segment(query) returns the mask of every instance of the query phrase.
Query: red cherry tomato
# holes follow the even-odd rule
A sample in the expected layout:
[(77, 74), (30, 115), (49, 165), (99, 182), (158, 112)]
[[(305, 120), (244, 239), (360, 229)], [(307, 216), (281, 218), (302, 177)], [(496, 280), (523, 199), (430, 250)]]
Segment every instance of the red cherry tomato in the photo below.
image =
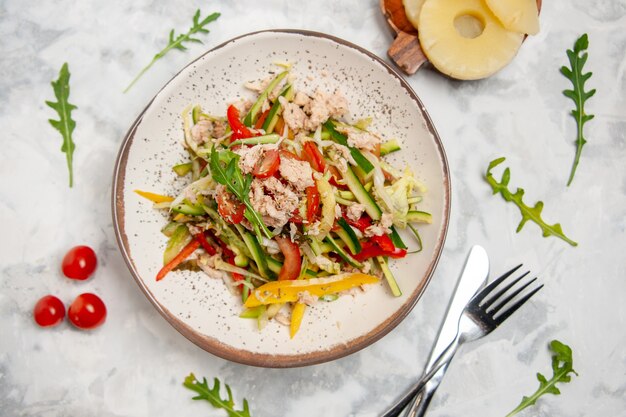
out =
[(97, 265), (97, 258), (95, 252), (89, 246), (76, 246), (68, 251), (64, 257), (62, 263), (62, 270), (65, 276), (71, 279), (84, 280), (90, 277), (95, 270)]
[(305, 160), (308, 161), (313, 169), (319, 172), (324, 172), (326, 165), (325, 161), (316, 144), (311, 141), (306, 141), (303, 146), (303, 151), (302, 155)]
[(285, 258), (283, 265), (279, 273), (278, 280), (293, 280), (299, 277), (301, 266), (301, 256), (299, 246), (288, 237), (276, 236), (275, 239), (279, 247)]
[(267, 178), (273, 175), (279, 169), (280, 163), (280, 158), (278, 150), (269, 150), (264, 153), (262, 157), (258, 160), (253, 169), (252, 173), (258, 178)]
[(70, 306), (68, 312), (68, 318), (73, 325), (81, 329), (91, 329), (99, 326), (105, 322), (107, 312), (105, 304), (97, 295), (90, 293), (83, 293), (76, 297)]
[(65, 316), (65, 307), (60, 299), (52, 295), (47, 295), (43, 297), (36, 303), (33, 314), (36, 322), (39, 326), (44, 327), (56, 326), (62, 321)]
[(235, 224), (240, 224), (244, 217), (245, 207), (242, 203), (238, 201), (236, 197), (230, 193), (223, 190), (217, 193), (218, 212), (228, 223)]

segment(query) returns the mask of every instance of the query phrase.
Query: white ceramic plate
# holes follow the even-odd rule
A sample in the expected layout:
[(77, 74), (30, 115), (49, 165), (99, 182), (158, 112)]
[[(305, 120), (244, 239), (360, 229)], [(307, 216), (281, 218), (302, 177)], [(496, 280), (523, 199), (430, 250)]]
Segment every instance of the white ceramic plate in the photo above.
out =
[[(280, 30), (252, 33), (229, 41), (208, 52), (182, 70), (154, 98), (132, 126), (123, 142), (115, 169), (113, 195), (113, 217), (120, 249), (137, 283), (156, 308), (179, 332), (202, 348), (218, 356), (241, 363), (270, 367), (294, 367), (329, 361), (359, 350), (377, 340), (396, 326), (413, 308), (431, 277), (443, 246), (448, 223), (450, 204), (449, 173), (442, 145), (422, 104), (410, 87), (393, 69), (371, 53), (342, 40), (314, 32)], [(292, 62), (297, 89), (312, 92), (317, 86), (332, 93), (338, 87), (347, 98), (350, 106), (348, 121), (373, 116), (372, 129), (389, 138), (399, 138), (403, 149), (390, 159), (397, 166), (408, 164), (429, 189), (422, 207), (433, 214), (433, 224), (419, 227), (424, 244), (424, 251), (390, 263), (403, 293), (401, 297), (393, 297), (384, 282), (355, 297), (345, 296), (332, 303), (320, 303), (307, 311), (300, 330), (294, 339), (290, 339), (288, 328), (273, 321), (262, 331), (256, 331), (256, 321), (238, 318), (242, 308), (240, 297), (231, 295), (220, 280), (211, 279), (199, 272), (179, 271), (171, 273), (162, 281), (156, 283), (155, 276), (161, 266), (166, 239), (159, 231), (166, 222), (164, 214), (150, 208), (152, 204), (133, 193), (135, 189), (175, 195), (186, 183), (172, 172), (171, 166), (186, 159), (182, 145), (182, 109), (189, 104), (200, 104), (208, 114), (224, 114), (228, 104), (241, 97), (253, 97), (243, 86), (244, 82), (266, 78), (269, 71), (277, 71), (276, 61)], [(410, 247), (415, 248), (414, 240), (405, 235)]]

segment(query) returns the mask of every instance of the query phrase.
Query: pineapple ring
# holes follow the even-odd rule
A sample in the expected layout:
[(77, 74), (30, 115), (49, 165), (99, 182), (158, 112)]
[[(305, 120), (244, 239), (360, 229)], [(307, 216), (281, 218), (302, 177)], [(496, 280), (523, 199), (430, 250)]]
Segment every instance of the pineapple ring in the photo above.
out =
[[(523, 40), (523, 34), (507, 31), (489, 9), (483, 0), (426, 0), (419, 15), (419, 38), (422, 49), (432, 64), (441, 72), (453, 78), (464, 80), (473, 80), (488, 77), (504, 67), (514, 58)], [(465, 37), (461, 35), (455, 26), (455, 19), (467, 15), (478, 19), (485, 29), (477, 37)]]

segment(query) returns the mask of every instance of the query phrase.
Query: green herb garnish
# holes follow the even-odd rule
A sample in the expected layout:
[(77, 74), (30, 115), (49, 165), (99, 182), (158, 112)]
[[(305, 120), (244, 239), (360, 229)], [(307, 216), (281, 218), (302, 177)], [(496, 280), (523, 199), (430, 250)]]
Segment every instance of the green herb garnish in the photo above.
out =
[(75, 121), (71, 118), (71, 112), (78, 107), (69, 103), (70, 86), (69, 86), (70, 74), (67, 63), (64, 63), (61, 69), (57, 80), (51, 82), (57, 102), (46, 101), (45, 103), (59, 114), (59, 120), (49, 119), (49, 123), (57, 130), (61, 133), (63, 140), (61, 151), (65, 153), (69, 172), (69, 186), (73, 187), (73, 154), (75, 147), (72, 137), (72, 133), (76, 125)]
[(152, 61), (145, 67), (144, 67), (123, 92), (126, 93), (149, 68), (159, 59), (166, 55), (170, 50), (175, 49), (183, 51), (188, 49), (182, 44), (185, 42), (204, 43), (200, 40), (191, 36), (197, 33), (209, 33), (209, 30), (204, 28), (207, 24), (217, 19), (220, 15), (220, 13), (213, 13), (200, 21), (200, 9), (198, 9), (193, 18), (193, 24), (187, 33), (175, 35), (175, 29), (170, 30), (168, 45), (153, 57)]
[(236, 410), (231, 389), (228, 384), (224, 384), (227, 392), (227, 399), (222, 399), (220, 392), (220, 381), (216, 378), (214, 378), (213, 388), (209, 388), (206, 378), (202, 378), (202, 382), (198, 381), (193, 373), (190, 373), (185, 379), (183, 385), (190, 390), (195, 391), (198, 395), (192, 398), (195, 400), (205, 400), (207, 401), (216, 408), (226, 410), (229, 417), (251, 417), (247, 400), (243, 399), (243, 410)]
[(257, 235), (261, 237), (261, 230), (267, 238), (271, 239), (272, 235), (259, 214), (253, 207), (249, 199), (249, 195), (251, 184), (253, 179), (251, 174), (243, 175), (238, 166), (239, 155), (231, 151), (226, 150), (219, 152), (213, 147), (211, 151), (209, 162), (212, 178), (218, 183), (223, 185), (245, 205), (246, 209), (244, 215), (254, 228)]
[(573, 364), (572, 351), (570, 347), (554, 339), (550, 344), (550, 348), (554, 353), (552, 357), (552, 364), (553, 376), (549, 381), (542, 373), (537, 373), (537, 378), (540, 383), (539, 389), (529, 397), (524, 396), (520, 404), (513, 410), (505, 417), (511, 417), (524, 409), (535, 404), (542, 395), (547, 394), (559, 395), (560, 391), (556, 384), (559, 383), (568, 383), (571, 379), (570, 372), (578, 375), (573, 368)]
[(589, 43), (587, 34), (583, 34), (574, 44), (574, 49), (566, 51), (571, 68), (564, 66), (561, 67), (560, 72), (573, 83), (573, 90), (564, 90), (563, 94), (574, 101), (576, 108), (571, 111), (571, 115), (575, 118), (577, 126), (576, 151), (575, 157), (567, 185), (568, 187), (573, 180), (580, 158), (583, 147), (587, 141), (584, 137), (583, 132), (584, 124), (594, 118), (594, 115), (585, 113), (584, 109), (584, 105), (587, 100), (595, 94), (596, 90), (585, 91), (585, 82), (592, 76), (592, 72), (583, 73), (583, 67), (587, 60), (588, 56), (586, 52)]
[(523, 201), (524, 189), (518, 188), (514, 194), (509, 191), (507, 187), (510, 180), (510, 172), (509, 167), (505, 169), (500, 183), (494, 178), (491, 172), (492, 169), (506, 160), (503, 156), (490, 162), (485, 178), (492, 188), (494, 194), (500, 193), (504, 199), (517, 205), (521, 213), (522, 218), (516, 230), (519, 233), (528, 220), (537, 224), (541, 228), (544, 237), (553, 236), (560, 238), (573, 246), (577, 246), (577, 243), (564, 235), (560, 224), (549, 225), (542, 219), (541, 215), (544, 204), (542, 201), (538, 201), (534, 207), (527, 206)]

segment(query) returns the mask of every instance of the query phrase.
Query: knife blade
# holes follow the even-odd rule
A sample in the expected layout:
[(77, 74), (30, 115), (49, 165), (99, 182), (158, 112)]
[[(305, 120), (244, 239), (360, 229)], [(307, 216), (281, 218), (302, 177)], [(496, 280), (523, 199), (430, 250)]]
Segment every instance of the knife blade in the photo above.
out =
[[(471, 249), (468, 255), (462, 272), (458, 280), (444, 320), (438, 334), (437, 339), (429, 357), (425, 370), (427, 373), (439, 356), (453, 340), (458, 330), (459, 319), (465, 306), (473, 296), (483, 285), (487, 278), (489, 270), (489, 260), (485, 249), (475, 244)], [(448, 365), (444, 366), (426, 386), (417, 397), (415, 403), (419, 407), (423, 407), (424, 412), (433, 394), (437, 388)], [(414, 393), (408, 392), (388, 411), (382, 417), (394, 417), (399, 415), (408, 403), (415, 404), (411, 400)]]

